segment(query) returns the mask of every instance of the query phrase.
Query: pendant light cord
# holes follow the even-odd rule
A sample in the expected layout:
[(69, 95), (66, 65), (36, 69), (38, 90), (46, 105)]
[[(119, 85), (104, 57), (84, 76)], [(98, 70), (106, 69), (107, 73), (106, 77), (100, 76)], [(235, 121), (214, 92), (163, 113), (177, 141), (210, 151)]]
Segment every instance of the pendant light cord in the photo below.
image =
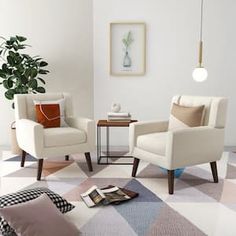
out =
[(201, 0), (201, 4), (200, 15), (200, 35), (199, 50), (199, 67), (202, 67), (202, 63), (203, 51), (203, 41), (202, 37), (203, 33), (203, 6), (204, 8), (203, 3), (204, 3), (203, 1), (205, 0)]
[(203, 10), (204, 0), (201, 0), (201, 8), (200, 23), (200, 41), (202, 41), (203, 29)]

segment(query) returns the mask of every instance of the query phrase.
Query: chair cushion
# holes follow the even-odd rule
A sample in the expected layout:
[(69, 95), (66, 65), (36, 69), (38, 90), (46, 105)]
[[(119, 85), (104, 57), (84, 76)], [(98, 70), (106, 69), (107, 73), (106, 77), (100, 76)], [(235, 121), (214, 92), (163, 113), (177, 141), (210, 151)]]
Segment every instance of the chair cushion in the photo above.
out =
[(74, 145), (86, 142), (86, 134), (84, 131), (69, 127), (60, 127), (56, 128), (52, 128), (44, 129), (44, 146), (47, 147), (54, 147), (61, 146)]
[(137, 141), (137, 147), (144, 150), (155, 154), (162, 155), (164, 156), (165, 154), (166, 146), (167, 132), (160, 132), (158, 133), (154, 133), (142, 135), (138, 136)]

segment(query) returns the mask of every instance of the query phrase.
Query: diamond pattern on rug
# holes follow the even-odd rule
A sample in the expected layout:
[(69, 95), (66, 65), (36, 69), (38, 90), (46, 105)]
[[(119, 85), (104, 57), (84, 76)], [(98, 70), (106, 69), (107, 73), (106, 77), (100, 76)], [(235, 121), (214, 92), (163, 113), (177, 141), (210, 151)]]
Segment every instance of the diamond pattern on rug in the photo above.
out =
[[(36, 180), (37, 170), (37, 163), (32, 163), (34, 164), (31, 164), (27, 166), (21, 168), (16, 171), (9, 174), (4, 177), (19, 177), (17, 178), (26, 177), (31, 177), (33, 178), (34, 176)], [(20, 166), (20, 163), (19, 164)], [(43, 174), (42, 175), (43, 177)]]
[(54, 161), (53, 162), (49, 161), (45, 160), (47, 161), (44, 161), (43, 168), (43, 174), (45, 177), (50, 175), (56, 172), (65, 168), (66, 167), (67, 167), (73, 163), (73, 161), (62, 161), (58, 162)]
[(167, 202), (196, 202), (194, 203), (203, 202), (216, 202), (216, 200), (210, 196), (209, 196), (198, 190), (195, 186), (193, 187), (188, 183), (179, 179), (178, 178), (175, 182), (175, 193), (178, 192), (178, 194), (170, 195), (167, 196), (165, 200)]
[(125, 188), (126, 188), (139, 193), (138, 197), (133, 199), (126, 203), (123, 203), (119, 205), (115, 206), (116, 210), (124, 217), (138, 235), (145, 235), (145, 233), (149, 227), (152, 221), (157, 217), (159, 210), (162, 206), (164, 204), (161, 199), (157, 197), (154, 193), (141, 184), (141, 183), (134, 179), (130, 180), (125, 186)]
[[(217, 162), (219, 177), (219, 183), (213, 183), (212, 174), (209, 164), (200, 165), (186, 168), (181, 177), (175, 180), (175, 194), (171, 196), (168, 193), (167, 175), (161, 171), (159, 167), (141, 161), (137, 178), (131, 178), (132, 166), (98, 166), (96, 163), (96, 156), (94, 152), (92, 157), (94, 172), (90, 173), (88, 170), (84, 155), (71, 155), (70, 161), (66, 162), (63, 156), (54, 158), (49, 160), (45, 160), (43, 181), (36, 181), (37, 163), (30, 162), (35, 160), (30, 157), (26, 158), (26, 168), (20, 168), (20, 158), (15, 155), (11, 155), (10, 152), (3, 151), (3, 161), (0, 161), (0, 171), (2, 172), (0, 184), (0, 195), (27, 188), (40, 187), (44, 186), (62, 195), (77, 207), (65, 216), (77, 226), (82, 233), (81, 235), (91, 236), (132, 235), (157, 236), (176, 235), (220, 235), (229, 236), (236, 235), (236, 178), (235, 174), (236, 154), (223, 153), (221, 160)], [(137, 192), (141, 195), (137, 198), (122, 204), (114, 206), (89, 208), (84, 204), (80, 197), (81, 193), (86, 191), (91, 186), (96, 185), (101, 188), (110, 184), (125, 187)]]
[(227, 168), (226, 179), (236, 179), (236, 166), (229, 164), (228, 163)]
[(125, 203), (115, 206), (116, 210), (122, 215), (134, 230), (139, 236), (145, 235), (151, 224), (155, 221), (158, 216), (160, 212), (160, 209), (166, 204), (160, 201), (156, 202), (139, 202), (132, 200), (129, 202)]
[[(27, 154), (26, 157), (26, 161), (35, 162), (37, 161), (37, 159), (29, 154)], [(4, 161), (18, 161), (16, 162), (21, 161), (21, 156), (19, 155), (20, 156), (15, 156)]]
[(80, 185), (85, 179), (83, 178), (72, 178), (74, 179), (66, 178), (62, 178), (58, 179), (54, 178), (47, 178), (44, 180), (35, 182), (35, 183), (27, 187), (27, 189), (31, 188), (40, 187), (46, 187), (55, 192), (61, 195), (64, 195), (69, 192), (73, 189)]
[(146, 236), (168, 235), (169, 236), (173, 235), (174, 236), (182, 236), (186, 235), (193, 236), (203, 236), (207, 234), (205, 234), (193, 224), (184, 217), (167, 205), (165, 204), (160, 210), (159, 214), (157, 218), (152, 224)]
[(224, 179), (224, 184), (222, 194), (220, 201), (221, 203), (225, 203), (227, 204), (232, 203), (230, 204), (235, 203), (236, 203), (236, 184), (233, 183), (229, 181), (225, 180)]
[(181, 179), (184, 182), (190, 186), (195, 188), (197, 189), (208, 196), (219, 201), (221, 197), (223, 186), (223, 179), (222, 181), (220, 178), (219, 183), (217, 183), (217, 189), (216, 187), (216, 183), (213, 182), (213, 178), (211, 182), (207, 179), (198, 178), (198, 177), (185, 173)]
[(152, 191), (148, 189), (144, 186), (138, 181), (136, 179), (132, 179), (131, 181), (127, 183), (124, 187), (131, 190), (132, 191), (139, 193), (139, 196), (136, 198), (132, 199), (132, 201), (139, 202), (161, 202), (162, 200), (155, 195)]
[(162, 171), (158, 166), (151, 164), (150, 164), (137, 174), (137, 177), (140, 178), (167, 178), (167, 174)]
[(210, 166), (208, 163), (207, 168), (207, 170), (203, 168), (200, 168), (196, 166), (189, 167), (185, 168), (185, 170), (180, 179), (185, 181), (185, 179), (200, 179), (206, 182), (210, 180), (212, 180), (212, 175), (210, 171)]
[(107, 207), (102, 208), (90, 221), (81, 228), (80, 229), (82, 235), (91, 236), (106, 236), (104, 235), (111, 236), (137, 236), (137, 235), (132, 228), (124, 218), (111, 206), (107, 206)]
[(225, 206), (232, 210), (236, 212), (236, 203), (224, 203)]
[(231, 164), (236, 164), (236, 153), (234, 152), (229, 152), (228, 157), (229, 155), (228, 159), (228, 163)]
[(102, 171), (104, 169), (108, 167), (105, 165), (97, 165), (93, 163), (93, 172), (88, 171), (88, 168), (87, 163), (83, 162), (76, 162), (76, 163), (83, 171), (88, 177), (91, 177)]
[[(45, 160), (43, 164), (42, 178), (43, 177), (45, 177), (54, 173), (65, 168), (73, 163), (72, 161), (63, 161), (59, 162), (53, 161), (53, 162), (46, 160)], [(34, 177), (34, 175), (36, 179), (37, 167), (37, 163), (34, 163), (34, 164), (27, 166), (23, 167), (15, 172), (7, 175), (7, 177)]]

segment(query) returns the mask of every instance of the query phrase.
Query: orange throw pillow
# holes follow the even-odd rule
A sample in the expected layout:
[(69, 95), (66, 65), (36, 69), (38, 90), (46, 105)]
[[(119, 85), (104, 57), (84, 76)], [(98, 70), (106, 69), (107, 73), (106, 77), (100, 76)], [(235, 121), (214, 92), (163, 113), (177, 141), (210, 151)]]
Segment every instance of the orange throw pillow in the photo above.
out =
[(36, 116), (37, 122), (41, 124), (46, 128), (60, 127), (60, 108), (59, 104), (39, 104), (35, 105), (36, 112)]

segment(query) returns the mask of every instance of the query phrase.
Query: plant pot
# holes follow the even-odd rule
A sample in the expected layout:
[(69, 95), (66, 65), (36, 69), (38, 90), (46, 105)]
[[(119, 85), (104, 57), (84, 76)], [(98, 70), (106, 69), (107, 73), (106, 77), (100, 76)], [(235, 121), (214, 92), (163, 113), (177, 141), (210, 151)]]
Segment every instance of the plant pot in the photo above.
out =
[(11, 125), (11, 152), (14, 154), (20, 155), (21, 154), (21, 150), (18, 144), (16, 136), (16, 130), (15, 123), (14, 121)]

